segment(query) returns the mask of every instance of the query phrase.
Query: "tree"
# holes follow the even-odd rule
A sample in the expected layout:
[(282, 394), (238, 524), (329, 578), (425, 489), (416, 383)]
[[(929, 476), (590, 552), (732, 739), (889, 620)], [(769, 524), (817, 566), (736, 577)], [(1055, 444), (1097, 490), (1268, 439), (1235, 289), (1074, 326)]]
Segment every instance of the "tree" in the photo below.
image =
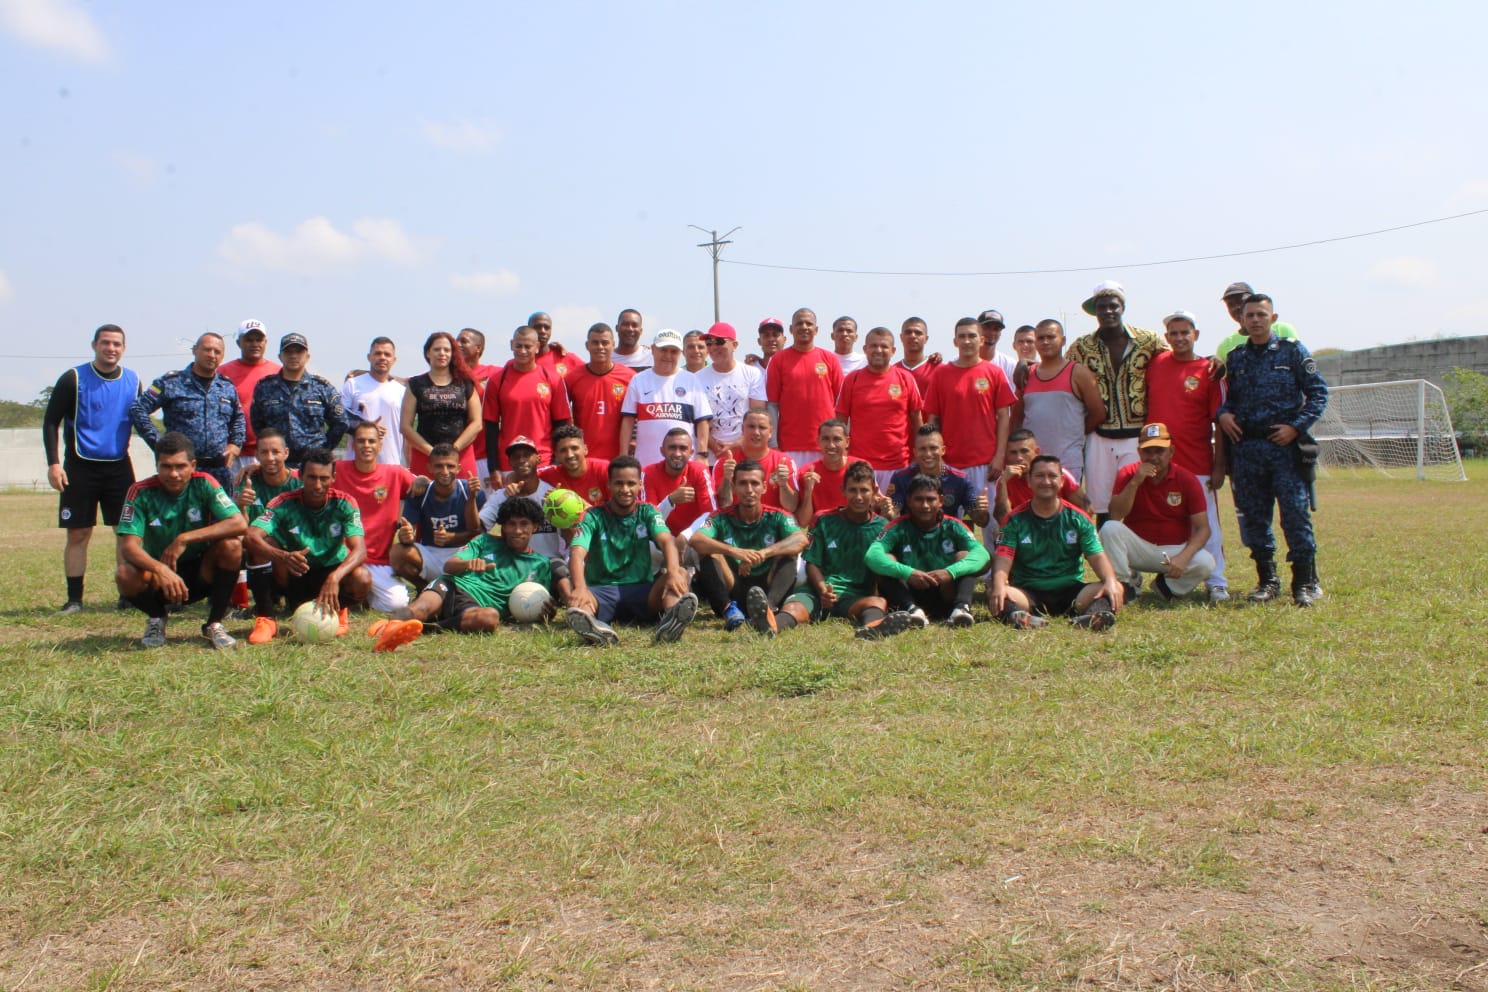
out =
[(1455, 367), (1443, 376), (1444, 389), (1454, 428), (1462, 437), (1463, 447), (1475, 447), (1481, 449), (1488, 443), (1488, 375), (1468, 369)]

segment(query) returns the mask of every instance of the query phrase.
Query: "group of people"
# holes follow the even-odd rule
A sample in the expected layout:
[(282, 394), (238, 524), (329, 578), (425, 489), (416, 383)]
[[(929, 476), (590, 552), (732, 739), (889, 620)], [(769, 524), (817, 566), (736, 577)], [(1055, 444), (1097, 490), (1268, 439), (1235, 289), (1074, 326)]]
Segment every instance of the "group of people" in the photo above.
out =
[[(705, 600), (730, 632), (747, 624), (767, 636), (830, 616), (851, 620), (860, 638), (884, 637), (939, 621), (969, 627), (979, 581), (992, 617), (1024, 629), (1067, 614), (1076, 625), (1105, 630), (1151, 575), (1154, 596), (1175, 600), (1201, 588), (1211, 603), (1229, 599), (1215, 494), (1231, 479), (1242, 539), (1257, 566), (1256, 603), (1280, 596), (1271, 519), (1279, 503), (1298, 606), (1321, 596), (1309, 510), (1308, 430), (1322, 414), (1328, 391), (1294, 329), (1278, 321), (1272, 299), (1237, 281), (1221, 297), (1240, 329), (1201, 356), (1197, 317), (1182, 309), (1165, 316), (1162, 335), (1127, 324), (1125, 288), (1103, 281), (1082, 304), (1097, 326), (1071, 343), (1053, 318), (1015, 329), (1012, 355), (999, 350), (1005, 319), (994, 309), (955, 322), (953, 358), (928, 353), (929, 326), (918, 316), (862, 334), (851, 316), (831, 322), (831, 348), (817, 346), (818, 318), (809, 308), (758, 323), (758, 353), (739, 355), (739, 332), (725, 321), (687, 334), (660, 329), (644, 344), (643, 315), (631, 308), (586, 330), (583, 357), (553, 341), (551, 316), (536, 312), (512, 334), (508, 362), (485, 364), (486, 337), (474, 328), (429, 334), (422, 347), (428, 371), (396, 377), (397, 344), (381, 336), (339, 385), (310, 371), (306, 336), (283, 334), (273, 362), (262, 322), (243, 320), (231, 362), (220, 334), (198, 337), (190, 364), (145, 384), (122, 364), (126, 334), (110, 323), (94, 332), (92, 360), (62, 374), (51, 394), (42, 431), (66, 542), (67, 614), (81, 609), (87, 545), (99, 511), (117, 532), (119, 601), (147, 614), (146, 646), (162, 645), (171, 606), (208, 598), (205, 638), (229, 648), (228, 612), (252, 606), (251, 644), (273, 641), (281, 612), (312, 601), (348, 628), (348, 606), (362, 603), (386, 617), (373, 624), (379, 648), (391, 649), (431, 630), (489, 631), (510, 618), (506, 600), (522, 581), (547, 586), (569, 627), (589, 644), (615, 644), (617, 622), (653, 623), (656, 641), (676, 640)], [(157, 475), (135, 484), (127, 450), (132, 430), (155, 451)], [(571, 491), (586, 509), (575, 523), (544, 511), (550, 492)]]

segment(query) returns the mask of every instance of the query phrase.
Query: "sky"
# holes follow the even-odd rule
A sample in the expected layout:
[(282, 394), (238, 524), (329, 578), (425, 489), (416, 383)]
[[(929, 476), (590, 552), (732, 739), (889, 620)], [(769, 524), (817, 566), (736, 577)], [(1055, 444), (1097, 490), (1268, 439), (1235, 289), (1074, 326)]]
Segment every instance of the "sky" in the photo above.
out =
[[(93, 328), (112, 321), (128, 331), (127, 364), (148, 378), (187, 363), (189, 343), (204, 330), (231, 336), (244, 317), (309, 336), (314, 369), (338, 381), (383, 333), (400, 343), (399, 373), (418, 373), (428, 332), (474, 326), (489, 335), (487, 361), (505, 361), (510, 332), (536, 309), (553, 314), (557, 339), (577, 347), (591, 323), (637, 307), (647, 330), (705, 328), (713, 321), (712, 264), (695, 226), (734, 233), (719, 268), (722, 314), (752, 346), (759, 319), (811, 306), (824, 323), (848, 313), (865, 329), (918, 315), (930, 322), (932, 347), (950, 354), (954, 320), (994, 306), (1014, 325), (1062, 317), (1072, 337), (1094, 327), (1079, 304), (1103, 278), (1126, 286), (1129, 323), (1160, 330), (1162, 316), (1181, 307), (1198, 314), (1201, 352), (1233, 329), (1218, 297), (1237, 278), (1267, 293), (1314, 350), (1488, 333), (1488, 129), (1482, 127), (1488, 4), (1167, 3), (679, 3), (210, 4), (0, 0), (0, 399), (31, 400), (66, 367), (86, 359)], [(1467, 217), (1291, 250), (1267, 250), (1476, 212)]]

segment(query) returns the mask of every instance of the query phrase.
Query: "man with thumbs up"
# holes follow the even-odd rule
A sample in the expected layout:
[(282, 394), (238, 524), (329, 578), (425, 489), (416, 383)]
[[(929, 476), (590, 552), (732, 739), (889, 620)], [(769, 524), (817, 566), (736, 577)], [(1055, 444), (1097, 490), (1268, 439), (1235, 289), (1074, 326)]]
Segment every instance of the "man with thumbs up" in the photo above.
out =
[(367, 568), (372, 577), (372, 587), (368, 602), (369, 607), (384, 613), (408, 606), (409, 592), (392, 567), (390, 553), (404, 496), (422, 497), (427, 483), (402, 466), (379, 463), (378, 457), (382, 444), (381, 431), (376, 423), (362, 422), (351, 431), (355, 460), (337, 462), (335, 469), (336, 490), (354, 499), (359, 508), (364, 530)]
[(420, 497), (409, 496), (404, 502), (388, 557), (396, 575), (420, 587), (444, 574), (445, 563), (481, 532), (476, 495), (479, 485), (458, 477), (461, 456), (452, 444), (438, 444), (431, 449), (427, 462), (431, 483)]

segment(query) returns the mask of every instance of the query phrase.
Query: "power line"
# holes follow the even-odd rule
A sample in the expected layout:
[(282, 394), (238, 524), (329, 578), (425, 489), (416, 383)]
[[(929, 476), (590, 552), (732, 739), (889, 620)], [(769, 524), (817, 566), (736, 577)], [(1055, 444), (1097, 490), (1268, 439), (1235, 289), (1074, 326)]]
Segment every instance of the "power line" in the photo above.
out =
[[(64, 355), (8, 355), (0, 354), (0, 359), (9, 360), (58, 360), (65, 361), (79, 358), (80, 354)], [(172, 358), (181, 357), (183, 353), (179, 352), (161, 354), (129, 354), (128, 359), (133, 360), (143, 358)]]
[(1141, 268), (1234, 258), (1279, 252), (1364, 238), (1487, 214), (1488, 208), (1476, 210), (1369, 231), (1265, 248), (1235, 251), (1171, 259), (1087, 266), (971, 272), (888, 271), (785, 265), (724, 258), (720, 260), (725, 264), (771, 269), (835, 274), (919, 277), (979, 277), (1082, 273)]

